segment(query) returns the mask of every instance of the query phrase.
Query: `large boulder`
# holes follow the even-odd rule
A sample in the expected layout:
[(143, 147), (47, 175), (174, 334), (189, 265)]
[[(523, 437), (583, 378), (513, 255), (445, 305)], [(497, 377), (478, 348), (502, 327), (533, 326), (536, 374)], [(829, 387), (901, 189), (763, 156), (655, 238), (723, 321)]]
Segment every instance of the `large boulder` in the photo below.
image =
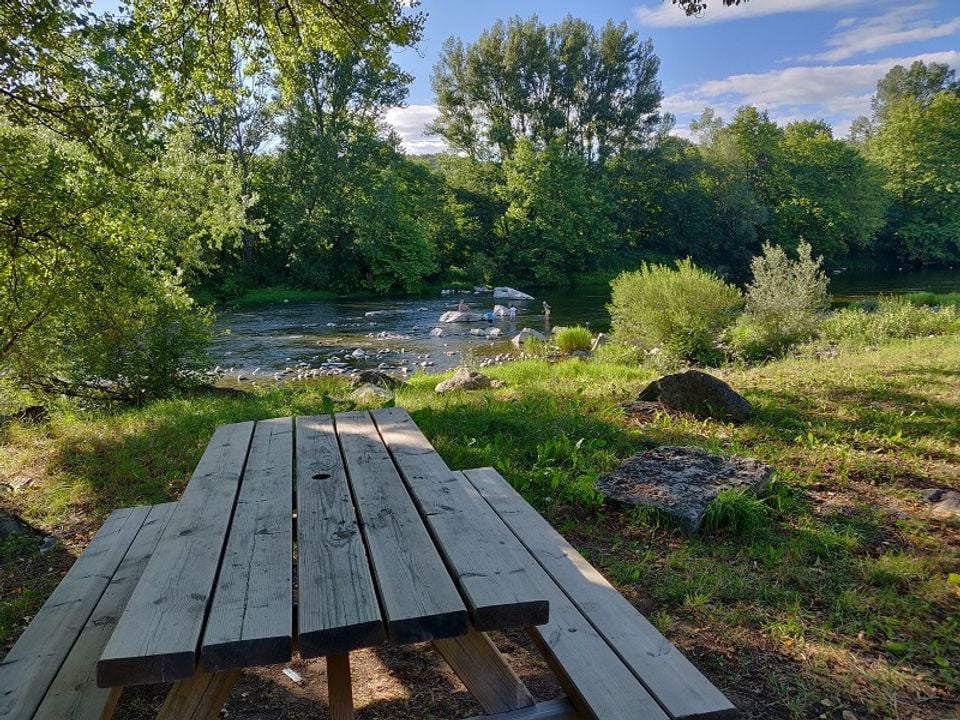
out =
[(392, 391), (369, 383), (367, 383), (360, 386), (350, 394), (349, 399), (355, 402), (362, 403), (372, 403), (392, 400), (396, 397)]
[(708, 417), (738, 423), (745, 422), (753, 416), (753, 409), (749, 402), (723, 381), (709, 374), (694, 369), (684, 372), (664, 376), (650, 383), (640, 394), (637, 399), (641, 401), (656, 401), (669, 408), (690, 413), (702, 418)]
[(381, 370), (368, 369), (362, 371), (355, 377), (353, 381), (355, 385), (369, 384), (389, 389), (395, 389), (405, 384), (403, 381)]
[(493, 294), (494, 299), (527, 300), (532, 300), (535, 298), (530, 295), (509, 287), (494, 287)]
[(472, 322), (484, 321), (484, 316), (480, 313), (452, 311), (447, 311), (440, 316), (439, 321), (441, 323)]
[(517, 335), (512, 338), (512, 342), (515, 347), (521, 348), (526, 339), (532, 337), (542, 341), (546, 341), (546, 337), (541, 333), (536, 330), (529, 328), (523, 328)]
[(474, 390), (501, 387), (502, 382), (494, 380), (476, 371), (466, 367), (459, 367), (452, 377), (439, 383), (434, 390), (440, 394), (452, 391), (461, 390)]
[(690, 532), (697, 532), (708, 507), (721, 491), (729, 489), (755, 493), (763, 489), (774, 469), (755, 459), (717, 456), (697, 447), (676, 447), (662, 446), (633, 456), (624, 461), (621, 466), (598, 481), (598, 490), (608, 498), (618, 504), (632, 507), (642, 505), (655, 507), (674, 517)]

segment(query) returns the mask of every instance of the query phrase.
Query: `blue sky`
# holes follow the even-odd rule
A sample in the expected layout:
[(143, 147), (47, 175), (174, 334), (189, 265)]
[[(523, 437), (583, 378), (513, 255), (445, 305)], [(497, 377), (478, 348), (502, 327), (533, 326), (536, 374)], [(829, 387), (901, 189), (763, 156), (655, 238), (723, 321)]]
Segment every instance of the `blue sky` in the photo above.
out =
[(421, 128), (436, 114), (429, 78), (444, 39), (454, 34), (469, 43), (499, 18), (536, 15), (549, 24), (571, 13), (599, 27), (608, 19), (626, 22), (643, 37), (650, 37), (661, 60), (660, 77), (664, 93), (663, 108), (677, 116), (676, 134), (687, 135), (689, 122), (709, 104), (728, 120), (739, 105), (756, 104), (782, 124), (798, 118), (824, 118), (833, 125), (836, 136), (846, 135), (852, 118), (869, 112), (869, 101), (877, 82), (891, 66), (919, 60), (943, 62), (960, 70), (960, 0), (751, 0), (740, 7), (726, 8), (717, 0), (708, 0), (708, 9), (702, 18), (688, 18), (667, 0), (594, 0), (587, 2), (569, 0), (515, 1), (495, 0), (424, 0), (419, 8), (428, 14), (423, 37), (416, 49), (397, 50), (395, 61), (415, 76), (406, 107), (389, 110), (387, 120), (398, 130), (409, 153), (443, 150), (441, 140), (424, 136)]

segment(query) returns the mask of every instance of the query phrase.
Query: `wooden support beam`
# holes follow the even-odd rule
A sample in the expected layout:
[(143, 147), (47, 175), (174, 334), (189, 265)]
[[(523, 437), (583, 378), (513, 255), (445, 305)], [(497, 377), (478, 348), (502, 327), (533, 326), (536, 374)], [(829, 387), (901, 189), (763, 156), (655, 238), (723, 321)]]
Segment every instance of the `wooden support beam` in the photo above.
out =
[(214, 673), (199, 672), (190, 679), (175, 682), (170, 690), (156, 720), (216, 720), (240, 674), (239, 669), (224, 672)]
[(352, 686), (349, 653), (343, 653), (326, 656), (328, 691), (328, 700), (331, 720), (354, 720), (354, 712), (352, 692)]
[(487, 635), (471, 628), (467, 635), (453, 638), (433, 641), (434, 647), (454, 671), (487, 714), (502, 713), (534, 705), (535, 701), (525, 686)]

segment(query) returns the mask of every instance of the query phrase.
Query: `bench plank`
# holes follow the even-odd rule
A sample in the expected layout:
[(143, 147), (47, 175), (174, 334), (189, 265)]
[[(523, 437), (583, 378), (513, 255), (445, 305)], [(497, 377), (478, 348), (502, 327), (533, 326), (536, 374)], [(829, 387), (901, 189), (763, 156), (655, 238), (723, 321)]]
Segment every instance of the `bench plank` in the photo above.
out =
[(27, 720), (32, 717), (94, 609), (149, 512), (148, 507), (119, 509), (113, 512), (41, 608), (0, 665), (0, 718), (7, 720)]
[(254, 427), (253, 421), (218, 427), (204, 453), (165, 530), (98, 663), (98, 683), (101, 687), (166, 682), (192, 677), (196, 669), (201, 631), (219, 566), (233, 507)]
[(387, 626), (388, 637), (396, 643), (411, 643), (463, 635), (468, 629), (467, 611), (448, 572), (368, 413), (354, 412), (336, 414), (336, 428), (358, 512)]
[(468, 720), (580, 720), (581, 717), (567, 698), (536, 703), (532, 706), (493, 715), (477, 716)]
[(590, 619), (591, 623), (673, 718), (710, 720), (736, 717), (737, 711), (727, 698), (645, 618), (491, 467), (464, 471), (467, 477), (536, 558), (573, 603)]
[(473, 487), (462, 475), (451, 471), (404, 409), (388, 408), (372, 412), (383, 438), (466, 601), (475, 627), (479, 630), (507, 629), (542, 624), (549, 618), (549, 605), (529, 579), (529, 568), (535, 564), (527, 551)]
[(256, 426), (210, 611), (201, 647), (201, 667), (207, 672), (285, 662), (292, 657), (293, 469), (293, 421), (289, 417), (260, 421)]
[(141, 575), (158, 542), (159, 537), (173, 513), (176, 503), (166, 503), (150, 507), (145, 520), (110, 582), (38, 709), (34, 720), (99, 720), (102, 710), (109, 702), (112, 690), (96, 687), (96, 663)]
[(373, 581), (350, 493), (332, 419), (328, 416), (297, 417), (296, 426), (296, 447), (299, 620), (299, 652), (305, 658), (342, 653), (379, 644), (385, 636)]

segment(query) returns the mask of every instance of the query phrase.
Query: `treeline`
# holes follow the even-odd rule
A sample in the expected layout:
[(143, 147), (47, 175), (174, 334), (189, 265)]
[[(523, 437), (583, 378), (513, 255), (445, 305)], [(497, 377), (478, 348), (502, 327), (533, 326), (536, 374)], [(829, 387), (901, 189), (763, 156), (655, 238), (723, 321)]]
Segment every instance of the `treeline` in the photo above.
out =
[[(470, 45), (453, 38), (446, 42), (432, 78), (440, 113), (432, 128), (452, 148), (450, 153), (425, 157), (407, 156), (378, 120), (384, 108), (404, 98), (406, 79), (398, 67), (354, 54), (342, 63), (321, 54), (309, 67), (309, 82), (288, 107), (273, 106), (272, 129), (256, 137), (274, 138), (272, 146), (220, 145), (235, 155), (258, 199), (249, 212), (258, 228), (244, 257), (225, 258), (213, 284), (229, 295), (254, 285), (281, 283), (340, 292), (414, 290), (431, 281), (564, 284), (591, 272), (634, 268), (643, 260), (666, 261), (686, 257), (740, 280), (765, 242), (791, 249), (805, 239), (830, 267), (960, 263), (960, 96), (952, 69), (938, 64), (894, 67), (878, 85), (871, 117), (856, 120), (849, 138), (836, 138), (826, 122), (806, 119), (781, 127), (755, 107), (742, 107), (726, 122), (708, 108), (692, 125), (695, 143), (672, 135), (673, 118), (660, 110), (659, 61), (649, 41), (613, 22), (598, 29), (573, 17), (549, 26), (534, 18), (498, 22)], [(252, 131), (248, 117), (234, 108), (222, 111), (217, 121), (234, 139)]]

